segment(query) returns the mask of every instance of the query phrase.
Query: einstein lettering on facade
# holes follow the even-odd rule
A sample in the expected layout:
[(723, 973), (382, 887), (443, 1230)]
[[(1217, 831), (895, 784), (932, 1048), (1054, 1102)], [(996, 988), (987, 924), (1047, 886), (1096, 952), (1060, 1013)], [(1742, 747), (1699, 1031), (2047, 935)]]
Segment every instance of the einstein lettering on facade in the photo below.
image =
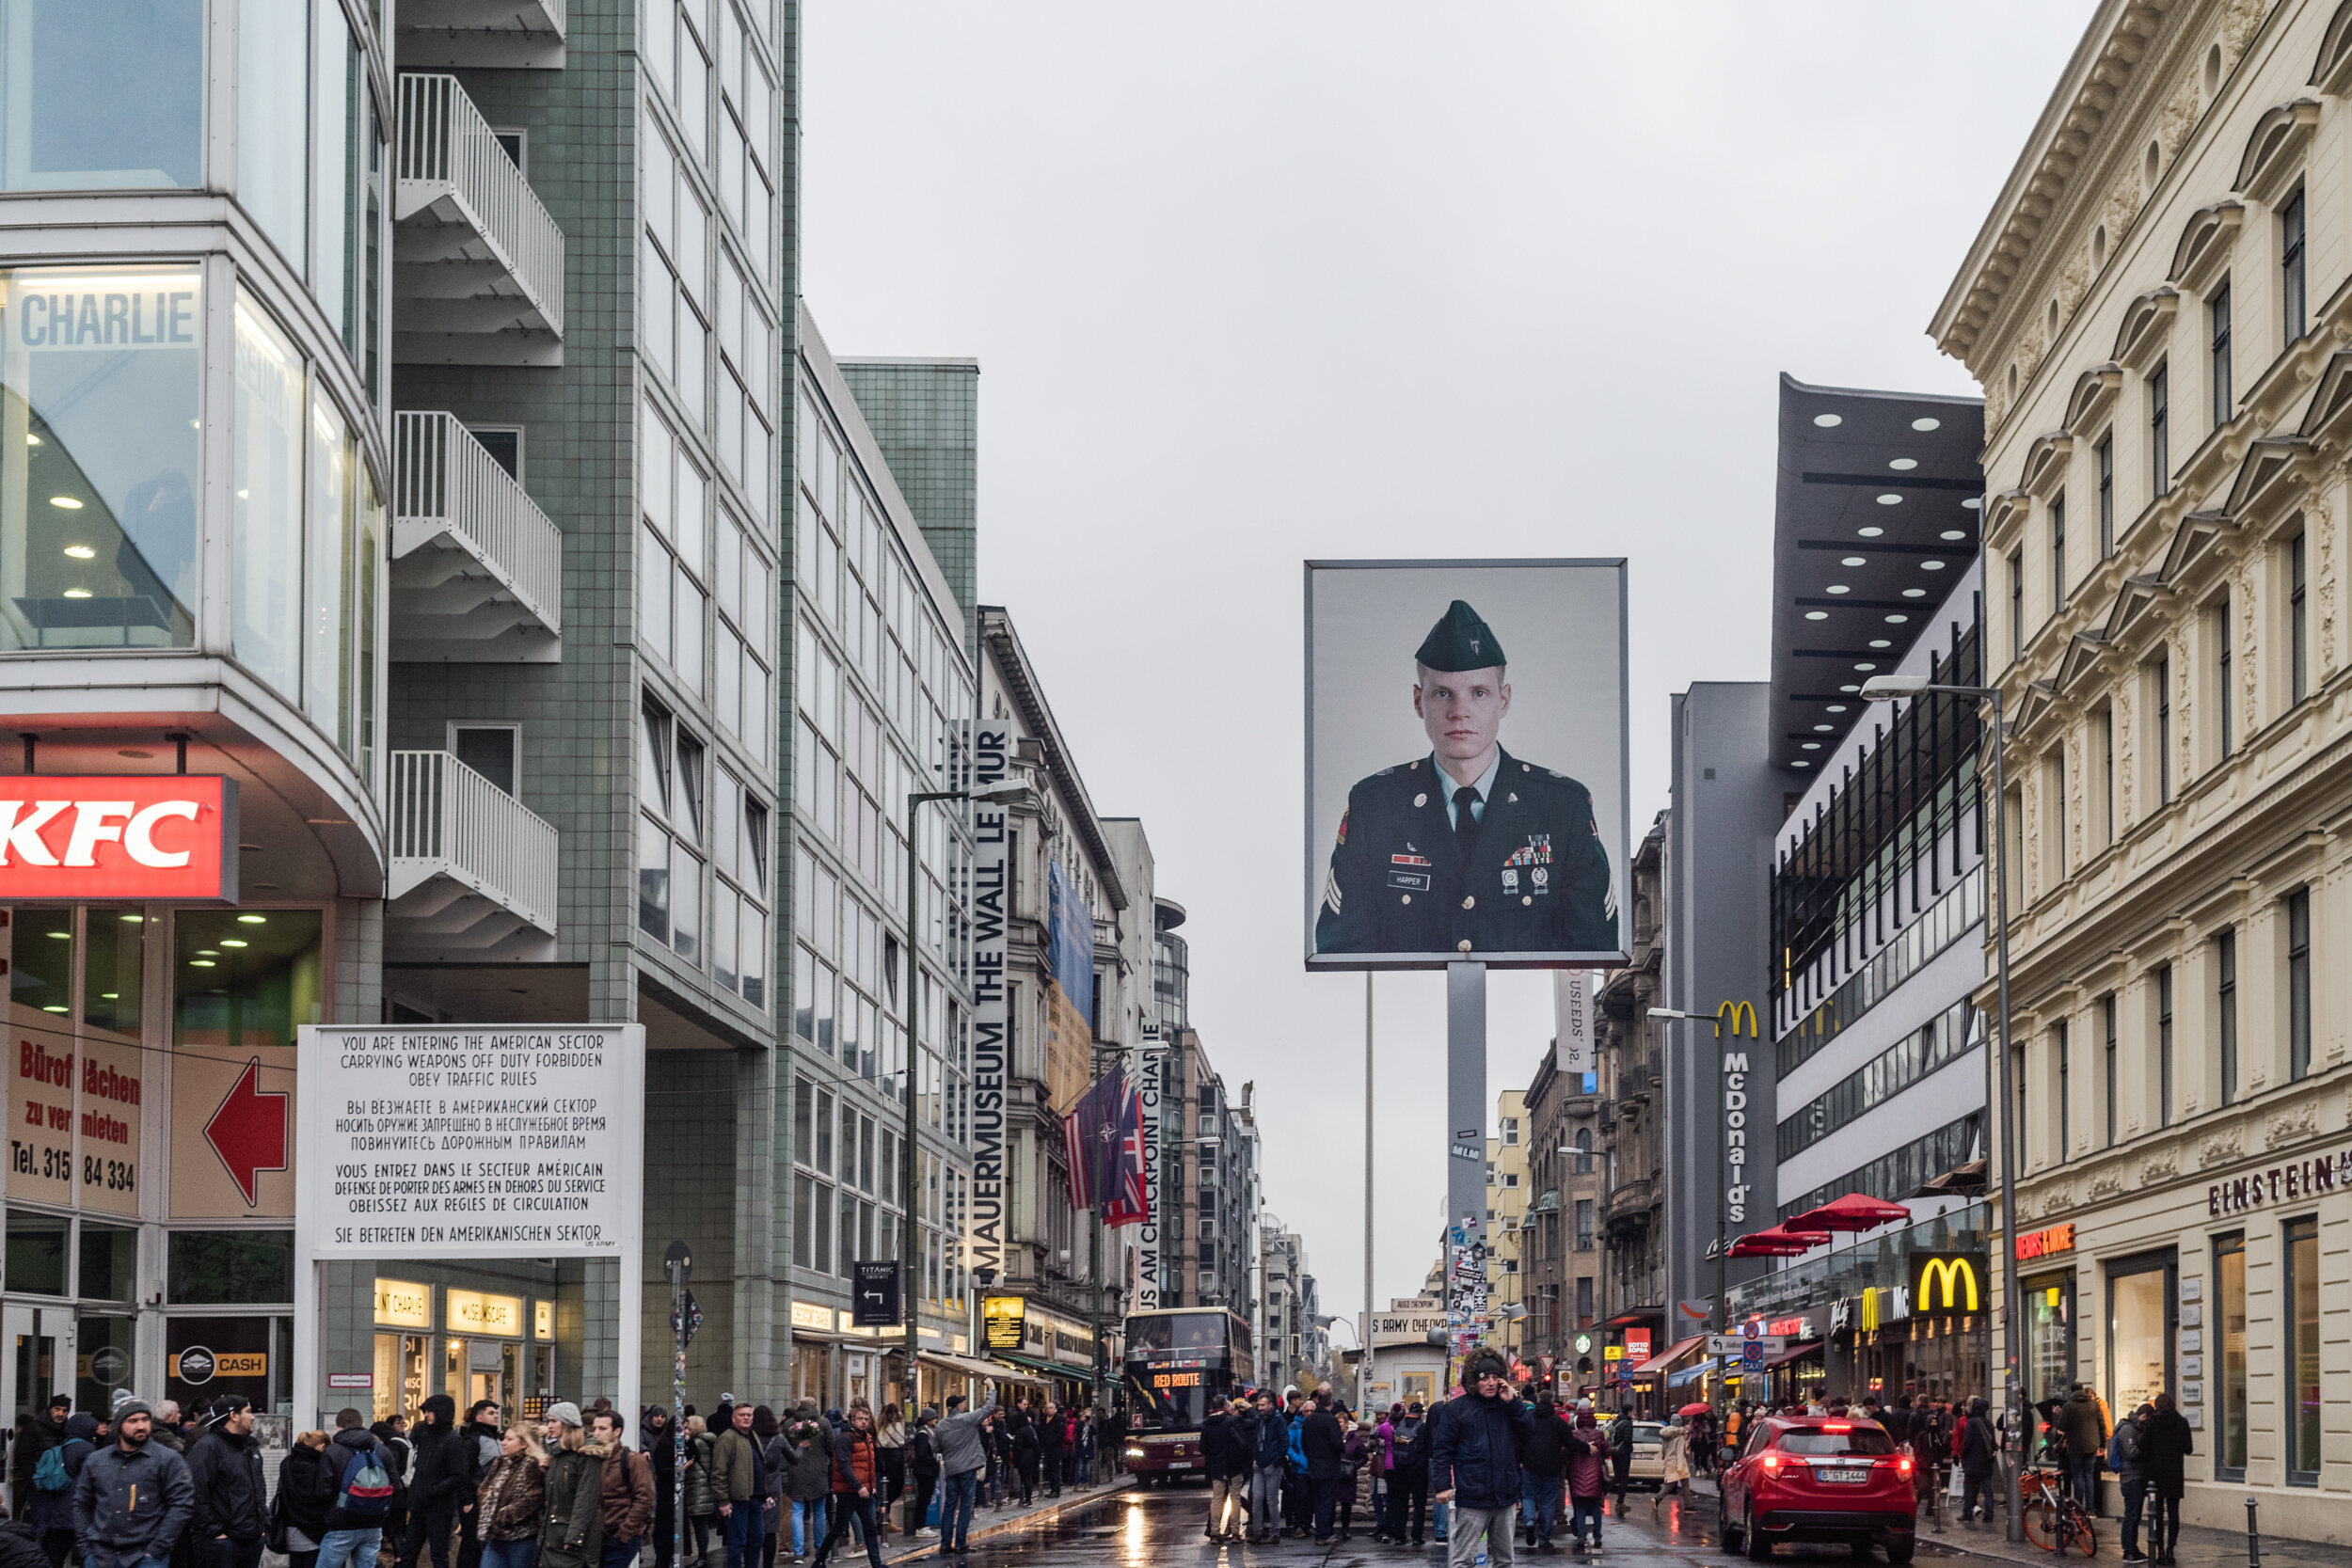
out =
[(1400, 761), (1355, 783), (1338, 825), (1313, 931), (1317, 954), (1608, 953), (1619, 947), (1611, 861), (1590, 789), (1576, 778), (1504, 749), (1500, 734), (1514, 702), (1507, 657), (1498, 635), (1470, 604), (1456, 597), (1417, 648), (1409, 703), (1430, 743), (1428, 754)]

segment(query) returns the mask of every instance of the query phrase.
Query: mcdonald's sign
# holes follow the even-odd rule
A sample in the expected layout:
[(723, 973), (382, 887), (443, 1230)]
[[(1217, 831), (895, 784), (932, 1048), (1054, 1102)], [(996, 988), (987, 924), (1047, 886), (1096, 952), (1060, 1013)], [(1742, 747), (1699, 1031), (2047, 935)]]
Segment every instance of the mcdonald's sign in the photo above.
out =
[(1760, 1038), (1756, 1012), (1751, 1003), (1743, 1000), (1721, 1002), (1716, 1015), (1718, 1038), (1726, 1034), (1735, 1038), (1744, 1034), (1748, 1038)]
[(1726, 1036), (1732, 1042), (1742, 1037), (1759, 1040), (1756, 1010), (1747, 1001), (1724, 1001), (1716, 1013), (1715, 1035), (1719, 1052), (1719, 1080), (1724, 1121), (1723, 1147), (1726, 1185), (1722, 1196), (1725, 1220), (1732, 1225), (1744, 1225), (1750, 1188), (1747, 1176), (1749, 1151), (1747, 1079), (1750, 1069), (1749, 1053), (1743, 1050), (1724, 1049)]
[(1947, 1312), (1975, 1312), (1983, 1310), (1983, 1261), (1969, 1254), (1913, 1254), (1911, 1261), (1913, 1311), (1920, 1315)]

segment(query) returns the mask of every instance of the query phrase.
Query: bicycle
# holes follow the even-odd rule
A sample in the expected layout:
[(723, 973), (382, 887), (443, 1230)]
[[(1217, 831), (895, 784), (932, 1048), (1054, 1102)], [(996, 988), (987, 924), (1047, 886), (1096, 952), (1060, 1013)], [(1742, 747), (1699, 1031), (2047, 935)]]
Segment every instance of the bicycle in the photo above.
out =
[(2095, 1528), (2090, 1515), (2073, 1495), (2067, 1477), (2058, 1472), (2031, 1468), (2019, 1475), (2019, 1490), (2023, 1508), (2022, 1524), (2026, 1538), (2038, 1546), (2062, 1557), (2070, 1546), (2079, 1547), (2085, 1557), (2095, 1557), (2097, 1546)]

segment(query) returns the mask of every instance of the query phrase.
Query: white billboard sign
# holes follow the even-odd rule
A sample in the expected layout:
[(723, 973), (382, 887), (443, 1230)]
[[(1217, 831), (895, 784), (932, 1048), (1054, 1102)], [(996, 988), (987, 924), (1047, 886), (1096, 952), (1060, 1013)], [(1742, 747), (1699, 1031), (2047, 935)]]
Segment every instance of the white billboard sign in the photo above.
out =
[(297, 1098), (296, 1223), (313, 1258), (619, 1257), (642, 1228), (644, 1029), (640, 1024), (370, 1028), (306, 1027), (299, 1032), (298, 1082), (315, 1086)]
[(1429, 1332), (1444, 1330), (1448, 1325), (1447, 1312), (1441, 1307), (1406, 1312), (1375, 1313), (1372, 1317), (1370, 1332), (1371, 1343), (1375, 1347), (1407, 1344), (1425, 1345)]
[(1590, 972), (1583, 970), (1554, 971), (1555, 1031), (1555, 1070), (1564, 1075), (1596, 1071)]

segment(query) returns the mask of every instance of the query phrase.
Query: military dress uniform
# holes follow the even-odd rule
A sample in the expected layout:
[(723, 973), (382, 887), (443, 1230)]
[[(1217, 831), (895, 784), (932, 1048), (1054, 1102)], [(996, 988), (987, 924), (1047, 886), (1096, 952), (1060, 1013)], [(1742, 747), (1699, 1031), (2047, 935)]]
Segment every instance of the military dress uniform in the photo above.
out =
[(1318, 953), (1458, 953), (1610, 952), (1619, 948), (1613, 876), (1586, 787), (1572, 778), (1517, 758), (1502, 748), (1490, 793), (1466, 847), (1450, 821), (1446, 803), (1457, 785), (1429, 756), (1381, 770), (1353, 786), (1337, 834), (1315, 927)]

